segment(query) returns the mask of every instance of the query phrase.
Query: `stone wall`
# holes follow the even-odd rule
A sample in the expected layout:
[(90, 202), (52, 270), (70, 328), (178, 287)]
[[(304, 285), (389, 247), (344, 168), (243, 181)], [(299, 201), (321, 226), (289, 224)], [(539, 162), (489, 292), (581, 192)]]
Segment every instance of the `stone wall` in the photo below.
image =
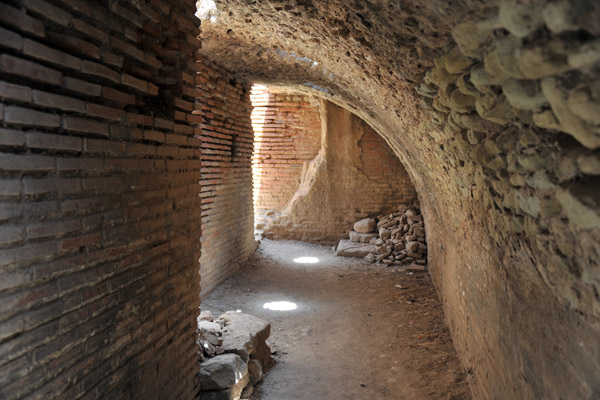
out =
[[(196, 397), (198, 361), (195, 336), (200, 290), (201, 223), (210, 236), (214, 231), (214, 209), (207, 205), (212, 198), (238, 207), (239, 212), (222, 220), (242, 238), (252, 235), (250, 171), (251, 133), (247, 90), (228, 73), (203, 60), (196, 64), (198, 26), (193, 1), (115, 1), (105, 2), (21, 0), (0, 3), (0, 313), (0, 399), (104, 398), (187, 399)], [(235, 174), (244, 190), (232, 195), (210, 175), (212, 165), (229, 180)], [(225, 146), (225, 160), (213, 152), (215, 141)], [(231, 245), (207, 240), (204, 246), (222, 246), (223, 251), (231, 251)], [(233, 153), (227, 149), (232, 136), (239, 137)], [(245, 243), (239, 247), (239, 258), (249, 251)], [(209, 274), (209, 283), (223, 275)]]
[(254, 135), (254, 148), (252, 164), (253, 180), (255, 225), (259, 230), (264, 229), (266, 219), (274, 219), (287, 204), (299, 187), (303, 170), (318, 153), (321, 141), (321, 124), (317, 98), (295, 93), (277, 92), (274, 88), (268, 89), (263, 86), (255, 85), (252, 90), (251, 99), (253, 107), (252, 120)]
[[(454, 207), (466, 207), (470, 215), (483, 217), (479, 229), (470, 224), (473, 233), (481, 228), (487, 241), (477, 253), (486, 255), (479, 263), (486, 268), (473, 272), (457, 266), (475, 238), (438, 248), (429, 257), (435, 259), (433, 277), (444, 300), (455, 342), (473, 372), (475, 395), (484, 398), (595, 398), (600, 396), (598, 322), (600, 316), (599, 289), (600, 226), (598, 180), (600, 164), (596, 150), (600, 145), (600, 99), (598, 67), (600, 48), (591, 35), (600, 33), (597, 25), (588, 19), (584, 10), (566, 2), (549, 3), (543, 7), (505, 2), (487, 19), (459, 24), (453, 31), (454, 41), (438, 59), (416, 91), (423, 96), (422, 107), (433, 111), (428, 140), (433, 145), (443, 146), (443, 152), (428, 153), (429, 162), (450, 165), (462, 172), (448, 175), (460, 185), (437, 180), (445, 192), (459, 191), (453, 197)], [(434, 243), (449, 232), (442, 228), (437, 217), (428, 241)], [(448, 212), (437, 207), (440, 217)]]
[(408, 171), (416, 187), (427, 230), (429, 268), (443, 303), (455, 344), (469, 374), (475, 398), (509, 399), (568, 398), (598, 398), (600, 394), (600, 297), (600, 225), (598, 183), (598, 108), (600, 2), (594, 1), (474, 1), (415, 0), (408, 2), (288, 2), (282, 7), (236, 0), (215, 0), (220, 19), (206, 30), (202, 52), (241, 75), (265, 84), (284, 85), (325, 97), (355, 112), (385, 138)]
[(310, 242), (335, 243), (340, 239), (347, 237), (355, 221), (365, 217), (393, 211), (401, 204), (409, 204), (416, 201), (416, 193), (408, 175), (401, 163), (393, 154), (385, 142), (363, 121), (348, 111), (328, 101), (321, 101), (319, 108), (321, 114), (320, 119), (322, 124), (321, 147), (317, 156), (305, 167), (299, 188), (279, 215), (265, 226), (265, 236), (272, 238), (301, 240)]

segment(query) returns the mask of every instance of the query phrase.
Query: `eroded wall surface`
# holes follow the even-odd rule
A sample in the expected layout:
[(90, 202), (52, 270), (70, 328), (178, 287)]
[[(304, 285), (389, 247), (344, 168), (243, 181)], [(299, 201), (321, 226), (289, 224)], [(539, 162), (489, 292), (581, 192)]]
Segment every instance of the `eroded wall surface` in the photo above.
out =
[(254, 135), (254, 149), (252, 162), (255, 224), (258, 230), (264, 229), (266, 222), (277, 217), (290, 200), (299, 187), (303, 171), (318, 153), (321, 142), (321, 125), (319, 109), (319, 101), (316, 97), (295, 93), (279, 92), (257, 85), (252, 88), (251, 98), (253, 107), (252, 120)]
[[(251, 136), (248, 91), (226, 71), (198, 58), (198, 25), (193, 2), (156, 0), (131, 2), (37, 1), (2, 1), (0, 11), (0, 399), (105, 398), (190, 399), (196, 396), (198, 360), (195, 336), (200, 290), (201, 225), (207, 234), (204, 246), (222, 246), (231, 258), (243, 259), (249, 248), (244, 238), (252, 238), (250, 171)], [(239, 248), (214, 241), (211, 235), (216, 231), (237, 230)], [(207, 286), (224, 275), (213, 271), (223, 266), (206, 262)], [(209, 202), (223, 203), (235, 210), (228, 218), (215, 217), (224, 213)], [(223, 179), (231, 181), (236, 193), (222, 184)]]
[(385, 138), (407, 169), (417, 189), (428, 233), (430, 271), (441, 297), (456, 346), (470, 377), (475, 398), (596, 398), (600, 396), (600, 290), (599, 261), (600, 225), (598, 189), (599, 98), (598, 90), (600, 51), (600, 4), (596, 1), (419, 1), (286, 2), (252, 3), (216, 0), (217, 20), (203, 28), (203, 52), (243, 76), (266, 84), (291, 85), (298, 90), (318, 94), (354, 111)]
[(410, 204), (416, 201), (416, 192), (405, 169), (386, 144), (366, 123), (348, 111), (324, 99), (319, 106), (321, 125), (320, 139), (321, 145), (319, 152), (304, 168), (299, 187), (280, 214), (266, 224), (264, 234), (268, 237), (278, 239), (289, 239), (332, 244), (347, 236), (354, 223), (362, 218), (392, 211), (402, 204)]

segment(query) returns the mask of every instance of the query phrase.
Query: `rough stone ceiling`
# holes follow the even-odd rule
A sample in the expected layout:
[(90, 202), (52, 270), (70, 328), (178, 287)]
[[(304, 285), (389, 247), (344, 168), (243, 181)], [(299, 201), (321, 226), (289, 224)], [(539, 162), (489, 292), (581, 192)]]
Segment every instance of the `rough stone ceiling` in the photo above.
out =
[(308, 0), (286, 1), (265, 1), (217, 0), (201, 26), (202, 54), (228, 69), (247, 81), (288, 87), (324, 97), (354, 112), (376, 129), (386, 140), (406, 166), (416, 184), (428, 167), (409, 162), (420, 157), (411, 153), (412, 143), (403, 135), (423, 121), (414, 86), (421, 81), (426, 70), (432, 66), (434, 57), (444, 52), (444, 48), (451, 40), (450, 31), (455, 24), (471, 19), (479, 19), (496, 10), (493, 3), (485, 1), (460, 1), (454, 2), (434, 0), (400, 1), (314, 1)]
[(290, 85), (331, 97), (333, 101), (354, 108), (365, 109), (365, 103), (372, 102), (385, 109), (392, 107), (389, 96), (403, 103), (409, 84), (421, 80), (425, 70), (432, 66), (434, 57), (450, 39), (450, 30), (453, 25), (474, 15), (481, 16), (490, 2), (466, 1), (330, 1), (324, 2), (307, 0), (289, 1), (217, 1), (213, 22), (206, 20), (202, 22), (202, 38), (203, 54), (248, 80), (279, 85)]

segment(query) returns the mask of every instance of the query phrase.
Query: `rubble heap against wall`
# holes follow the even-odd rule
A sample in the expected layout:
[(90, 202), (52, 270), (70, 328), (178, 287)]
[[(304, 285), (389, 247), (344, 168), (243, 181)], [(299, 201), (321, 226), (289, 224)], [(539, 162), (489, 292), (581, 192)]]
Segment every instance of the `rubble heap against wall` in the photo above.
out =
[(411, 206), (400, 206), (397, 211), (386, 215), (380, 215), (375, 218), (365, 218), (356, 222), (349, 234), (349, 239), (341, 240), (336, 247), (337, 256), (356, 257), (364, 257), (366, 261), (373, 263), (377, 262), (389, 265), (400, 266), (414, 264), (425, 266), (427, 262), (427, 247), (425, 239), (425, 229), (419, 206), (415, 204)]
[(257, 317), (240, 312), (228, 311), (214, 320), (210, 311), (203, 311), (198, 318), (198, 345), (202, 349), (200, 353), (202, 360), (198, 376), (202, 392), (202, 400), (222, 400), (245, 399), (250, 397), (254, 390), (254, 386), (263, 379), (263, 372), (271, 361), (271, 351), (265, 340), (270, 336), (270, 323)]

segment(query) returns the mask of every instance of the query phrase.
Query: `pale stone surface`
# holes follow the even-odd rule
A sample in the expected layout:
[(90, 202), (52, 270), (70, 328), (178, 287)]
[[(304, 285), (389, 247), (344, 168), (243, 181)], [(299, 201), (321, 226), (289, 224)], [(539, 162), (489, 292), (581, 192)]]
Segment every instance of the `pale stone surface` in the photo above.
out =
[(373, 238), (377, 238), (379, 234), (375, 233), (359, 233), (354, 231), (350, 231), (349, 233), (349, 237), (351, 241), (355, 242), (364, 243), (369, 243)]
[(233, 353), (239, 355), (244, 361), (248, 361), (250, 355), (269, 337), (271, 326), (269, 322), (259, 318), (242, 312), (229, 311), (219, 316), (218, 321), (223, 324), (223, 348), (226, 353)]
[(248, 369), (246, 362), (242, 358), (235, 354), (222, 354), (206, 360), (201, 364), (199, 372), (199, 379), (203, 390), (218, 390), (229, 389), (244, 379), (247, 381)]
[(214, 322), (210, 322), (205, 320), (201, 320), (198, 324), (199, 337), (207, 341), (214, 346), (219, 345), (219, 339), (222, 333), (221, 326), (220, 324)]
[(353, 227), (355, 231), (359, 233), (368, 234), (374, 232), (376, 227), (376, 222), (374, 219), (370, 218), (365, 218), (356, 222)]
[(256, 384), (262, 380), (264, 376), (263, 374), (263, 370), (261, 364), (258, 360), (251, 359), (248, 363), (248, 368), (250, 380), (249, 381), (249, 385), (253, 385), (252, 386)]
[(366, 257), (370, 253), (376, 253), (376, 247), (371, 244), (361, 244), (355, 243), (349, 240), (340, 240), (337, 247), (336, 255), (340, 256), (349, 257)]

